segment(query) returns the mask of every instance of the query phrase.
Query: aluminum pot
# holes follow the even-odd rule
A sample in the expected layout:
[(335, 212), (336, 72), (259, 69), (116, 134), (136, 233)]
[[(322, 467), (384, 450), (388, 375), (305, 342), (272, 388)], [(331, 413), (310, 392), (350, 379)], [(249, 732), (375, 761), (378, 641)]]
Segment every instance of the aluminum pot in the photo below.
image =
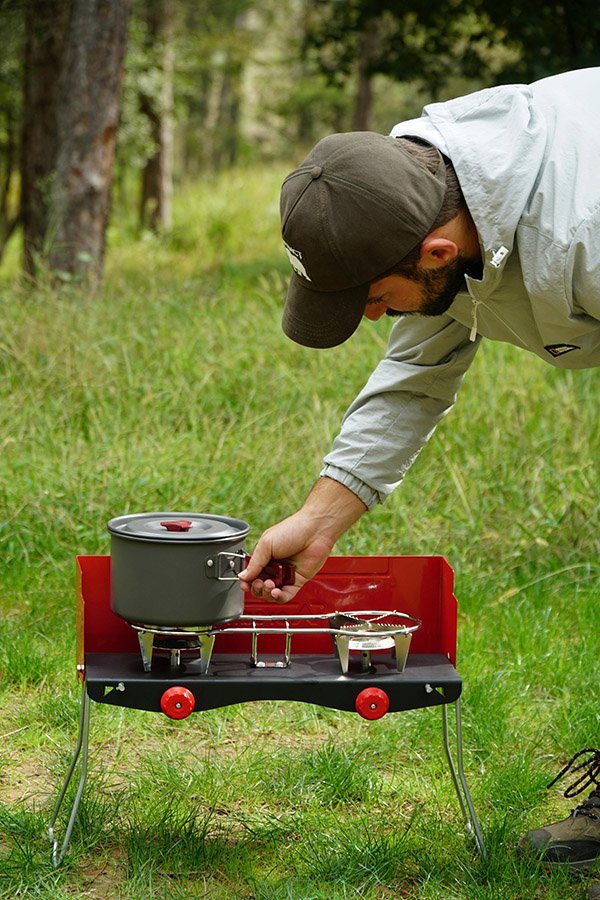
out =
[(185, 512), (160, 512), (127, 515), (111, 519), (107, 526), (111, 536), (111, 609), (128, 622), (168, 628), (194, 627), (229, 621), (243, 613), (244, 597), (236, 575), (244, 568), (244, 540), (249, 532), (249, 524), (238, 519), (214, 515)]

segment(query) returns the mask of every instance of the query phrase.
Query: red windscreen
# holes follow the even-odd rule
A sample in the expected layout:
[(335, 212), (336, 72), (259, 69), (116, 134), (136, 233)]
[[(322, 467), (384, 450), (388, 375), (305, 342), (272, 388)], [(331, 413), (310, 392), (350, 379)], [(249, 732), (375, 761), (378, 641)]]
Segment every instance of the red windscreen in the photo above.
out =
[[(452, 570), (444, 558), (439, 556), (341, 556), (329, 558), (321, 571), (303, 587), (291, 602), (281, 605), (258, 601), (246, 594), (244, 611), (245, 615), (276, 615), (286, 619), (294, 616), (363, 610), (392, 610), (407, 613), (420, 619), (423, 625), (413, 636), (410, 653), (443, 653), (456, 665), (456, 633), (457, 605), (453, 590), (454, 579)], [(139, 650), (137, 634), (125, 621), (113, 613), (110, 606), (110, 556), (77, 556), (78, 576), (78, 662), (89, 652), (126, 652)], [(292, 653), (333, 653), (332, 641), (328, 634), (293, 635)], [(250, 653), (250, 635), (221, 634), (214, 650), (219, 653)], [(282, 653), (284, 636), (267, 635), (259, 637), (260, 653)]]

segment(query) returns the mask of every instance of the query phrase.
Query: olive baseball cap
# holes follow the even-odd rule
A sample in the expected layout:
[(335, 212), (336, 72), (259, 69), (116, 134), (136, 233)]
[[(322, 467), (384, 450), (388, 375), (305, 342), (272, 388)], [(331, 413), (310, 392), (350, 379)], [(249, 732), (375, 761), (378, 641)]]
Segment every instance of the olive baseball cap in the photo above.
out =
[(445, 164), (440, 153), (438, 170), (432, 173), (395, 138), (371, 132), (351, 132), (330, 135), (319, 142), (301, 164), (284, 181), (281, 192), (282, 236), (293, 270), (283, 314), (282, 326), (285, 334), (298, 343), (313, 348), (332, 347), (342, 343), (352, 335), (360, 323), (372, 280), (398, 263), (426, 237), (437, 217), (446, 192)]

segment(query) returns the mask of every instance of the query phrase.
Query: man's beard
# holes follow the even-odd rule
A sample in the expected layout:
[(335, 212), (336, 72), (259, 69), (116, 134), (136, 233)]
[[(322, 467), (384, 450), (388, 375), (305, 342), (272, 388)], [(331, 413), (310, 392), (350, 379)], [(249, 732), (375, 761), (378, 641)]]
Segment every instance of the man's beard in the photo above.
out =
[(433, 269), (424, 269), (415, 264), (400, 265), (393, 273), (407, 277), (422, 288), (423, 298), (420, 309), (407, 313), (389, 309), (385, 313), (389, 316), (418, 315), (431, 316), (439, 316), (445, 314), (452, 304), (458, 293), (466, 289), (465, 278), (467, 274), (472, 277), (481, 278), (483, 268), (480, 261), (467, 259), (459, 255), (453, 260), (441, 268)]

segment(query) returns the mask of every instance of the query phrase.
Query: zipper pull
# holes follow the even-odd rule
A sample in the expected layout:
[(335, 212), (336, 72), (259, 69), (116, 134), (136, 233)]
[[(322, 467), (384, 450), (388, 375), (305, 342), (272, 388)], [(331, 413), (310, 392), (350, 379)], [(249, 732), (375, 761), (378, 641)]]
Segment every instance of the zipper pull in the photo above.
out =
[(477, 315), (478, 301), (472, 298), (473, 308), (473, 321), (469, 337), (469, 339), (472, 343), (476, 340), (477, 334), (477, 326), (478, 324), (477, 319)]
[(490, 261), (490, 265), (497, 269), (501, 266), (502, 263), (509, 253), (509, 251), (505, 246), (501, 246), (498, 250), (494, 252)]

